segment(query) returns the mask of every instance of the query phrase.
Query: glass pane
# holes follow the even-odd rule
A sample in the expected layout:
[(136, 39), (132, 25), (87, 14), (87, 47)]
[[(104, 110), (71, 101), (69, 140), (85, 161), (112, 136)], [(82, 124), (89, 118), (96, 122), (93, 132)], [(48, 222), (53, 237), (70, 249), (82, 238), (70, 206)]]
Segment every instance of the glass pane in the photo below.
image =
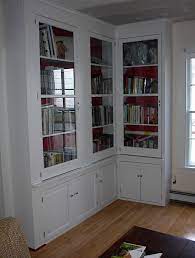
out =
[(190, 111), (195, 111), (195, 86), (190, 86), (190, 94), (189, 103), (190, 101), (189, 105)]
[(124, 95), (125, 94), (157, 94), (158, 92), (158, 67), (156, 66), (151, 66), (147, 67), (140, 67), (128, 68), (124, 68), (123, 73)]
[(123, 62), (124, 66), (142, 65), (153, 64), (157, 64), (158, 62), (158, 40), (148, 40), (146, 41), (132, 42), (124, 43), (123, 46)]
[(47, 24), (40, 23), (39, 25), (40, 45), (40, 56), (52, 58), (63, 59), (69, 60), (73, 61), (74, 57), (74, 51), (73, 36), (73, 32), (68, 31), (58, 28), (51, 26)]
[(151, 148), (158, 149), (158, 97), (154, 96), (153, 97), (149, 96), (143, 97), (124, 97), (124, 145), (127, 146), (145, 148)]
[(99, 67), (91, 65), (91, 90), (92, 94), (112, 94), (112, 74), (112, 70), (111, 68), (103, 67)]
[(41, 70), (41, 94), (44, 95), (75, 95), (74, 73), (74, 63), (60, 62), (60, 63), (55, 61), (41, 58), (40, 66)]
[(93, 147), (93, 153), (100, 151), (113, 147), (113, 91), (112, 56), (112, 43), (100, 40), (92, 37), (90, 41), (91, 45), (91, 83), (92, 105), (92, 125)]
[(112, 43), (110, 42), (105, 41), (94, 38), (92, 38), (90, 39), (91, 53), (91, 63), (95, 64), (106, 65), (112, 65)]
[(190, 117), (189, 122), (189, 138), (191, 138), (195, 139), (195, 114), (193, 113), (194, 114), (189, 114)]
[(191, 70), (190, 68), (191, 72), (191, 84), (194, 84), (195, 86), (195, 58), (191, 58), (190, 64)]
[(42, 98), (41, 102), (42, 104), (42, 132), (43, 136), (48, 135), (70, 131), (74, 131), (76, 129), (76, 125), (75, 104), (75, 99), (73, 98)]
[(190, 165), (194, 166), (195, 164), (195, 139), (191, 139), (190, 141), (189, 139), (189, 165)]
[(43, 152), (44, 166), (45, 168), (69, 161), (77, 158), (76, 137), (76, 114), (75, 103), (76, 99), (75, 92), (74, 65), (74, 47), (73, 32), (68, 31), (45, 24), (41, 23), (39, 24), (40, 44), (40, 71), (41, 97), (42, 125), (43, 147)]
[(98, 128), (93, 128), (93, 153), (104, 150), (108, 148), (114, 147), (113, 146), (113, 127), (112, 125), (110, 126)]
[(70, 133), (63, 135), (59, 135), (51, 137), (47, 137), (43, 139), (43, 143), (44, 161), (44, 168), (52, 166), (68, 161), (72, 160), (77, 158), (76, 143), (76, 133)]

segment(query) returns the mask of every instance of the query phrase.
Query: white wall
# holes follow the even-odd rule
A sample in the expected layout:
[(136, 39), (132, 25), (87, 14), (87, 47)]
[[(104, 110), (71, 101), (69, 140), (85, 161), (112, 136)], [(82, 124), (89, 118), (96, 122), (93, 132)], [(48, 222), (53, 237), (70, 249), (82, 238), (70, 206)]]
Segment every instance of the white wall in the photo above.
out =
[(185, 61), (186, 54), (185, 49), (190, 50), (195, 49), (195, 21), (189, 21), (185, 22), (180, 22), (173, 24), (173, 126), (172, 130), (173, 146), (173, 161), (172, 163), (173, 175), (176, 175), (176, 184), (172, 185), (172, 190), (191, 193), (195, 193), (195, 169), (185, 168), (185, 79), (185, 68), (186, 70)]

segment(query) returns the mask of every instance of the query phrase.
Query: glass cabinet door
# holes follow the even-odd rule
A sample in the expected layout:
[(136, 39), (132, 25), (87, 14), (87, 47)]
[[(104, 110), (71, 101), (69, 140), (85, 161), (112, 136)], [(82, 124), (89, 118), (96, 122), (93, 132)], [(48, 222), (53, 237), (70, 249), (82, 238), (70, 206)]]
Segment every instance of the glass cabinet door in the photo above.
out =
[(72, 160), (77, 159), (76, 130), (76, 113), (75, 102), (76, 98), (75, 91), (74, 68), (74, 53), (73, 32), (67, 31), (47, 24), (39, 23), (40, 56), (41, 101), (42, 123), (42, 132), (43, 150), (44, 168), (50, 167), (62, 163)]
[(90, 38), (91, 60), (91, 76), (92, 112), (92, 126), (93, 148), (93, 153), (95, 153), (113, 147), (113, 135), (114, 131), (113, 124), (113, 85), (112, 54), (112, 43), (102, 40), (95, 38)]
[(158, 39), (150, 40), (123, 43), (123, 95), (124, 139), (124, 146), (129, 147), (148, 149), (158, 149), (159, 139), (158, 116), (159, 112), (158, 107), (159, 100), (158, 71)]

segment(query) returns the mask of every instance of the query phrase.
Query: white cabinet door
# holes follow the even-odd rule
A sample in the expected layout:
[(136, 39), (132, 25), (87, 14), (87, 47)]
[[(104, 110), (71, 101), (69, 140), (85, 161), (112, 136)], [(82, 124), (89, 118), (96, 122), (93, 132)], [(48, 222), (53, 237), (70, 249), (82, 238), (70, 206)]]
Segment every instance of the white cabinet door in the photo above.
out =
[(129, 162), (120, 162), (119, 167), (118, 176), (120, 192), (120, 197), (122, 198), (126, 198), (134, 200), (140, 200), (140, 178), (137, 176), (140, 175), (140, 168), (137, 164), (133, 165)]
[(141, 173), (139, 174), (143, 175), (141, 178), (141, 201), (145, 202), (160, 203), (161, 203), (162, 187), (161, 171), (161, 167), (157, 165), (144, 165), (143, 169), (142, 167), (141, 169)]
[(102, 206), (104, 206), (108, 204), (115, 198), (116, 194), (116, 164), (114, 163), (110, 163), (112, 164), (108, 164), (101, 168), (100, 173), (100, 180), (99, 178), (100, 184), (100, 195), (101, 201), (100, 199), (101, 205)]
[(54, 189), (49, 190), (44, 194), (43, 199), (43, 215), (44, 213), (43, 220), (44, 228), (46, 240), (52, 239), (54, 237), (64, 231), (66, 227), (67, 227), (69, 222), (68, 211), (68, 189), (67, 185), (63, 185)]
[(89, 174), (80, 177), (72, 181), (69, 186), (69, 198), (70, 218), (72, 221), (76, 221), (81, 219), (85, 217), (96, 208), (96, 193), (95, 174)]

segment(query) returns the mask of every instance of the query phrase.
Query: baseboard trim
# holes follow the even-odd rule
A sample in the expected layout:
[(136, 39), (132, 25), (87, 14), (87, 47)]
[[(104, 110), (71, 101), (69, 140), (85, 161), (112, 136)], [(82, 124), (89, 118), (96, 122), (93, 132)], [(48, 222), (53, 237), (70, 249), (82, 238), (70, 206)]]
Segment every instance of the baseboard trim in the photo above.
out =
[(195, 194), (186, 193), (173, 191), (171, 192), (170, 193), (170, 199), (173, 200), (185, 202), (191, 203), (195, 203)]

